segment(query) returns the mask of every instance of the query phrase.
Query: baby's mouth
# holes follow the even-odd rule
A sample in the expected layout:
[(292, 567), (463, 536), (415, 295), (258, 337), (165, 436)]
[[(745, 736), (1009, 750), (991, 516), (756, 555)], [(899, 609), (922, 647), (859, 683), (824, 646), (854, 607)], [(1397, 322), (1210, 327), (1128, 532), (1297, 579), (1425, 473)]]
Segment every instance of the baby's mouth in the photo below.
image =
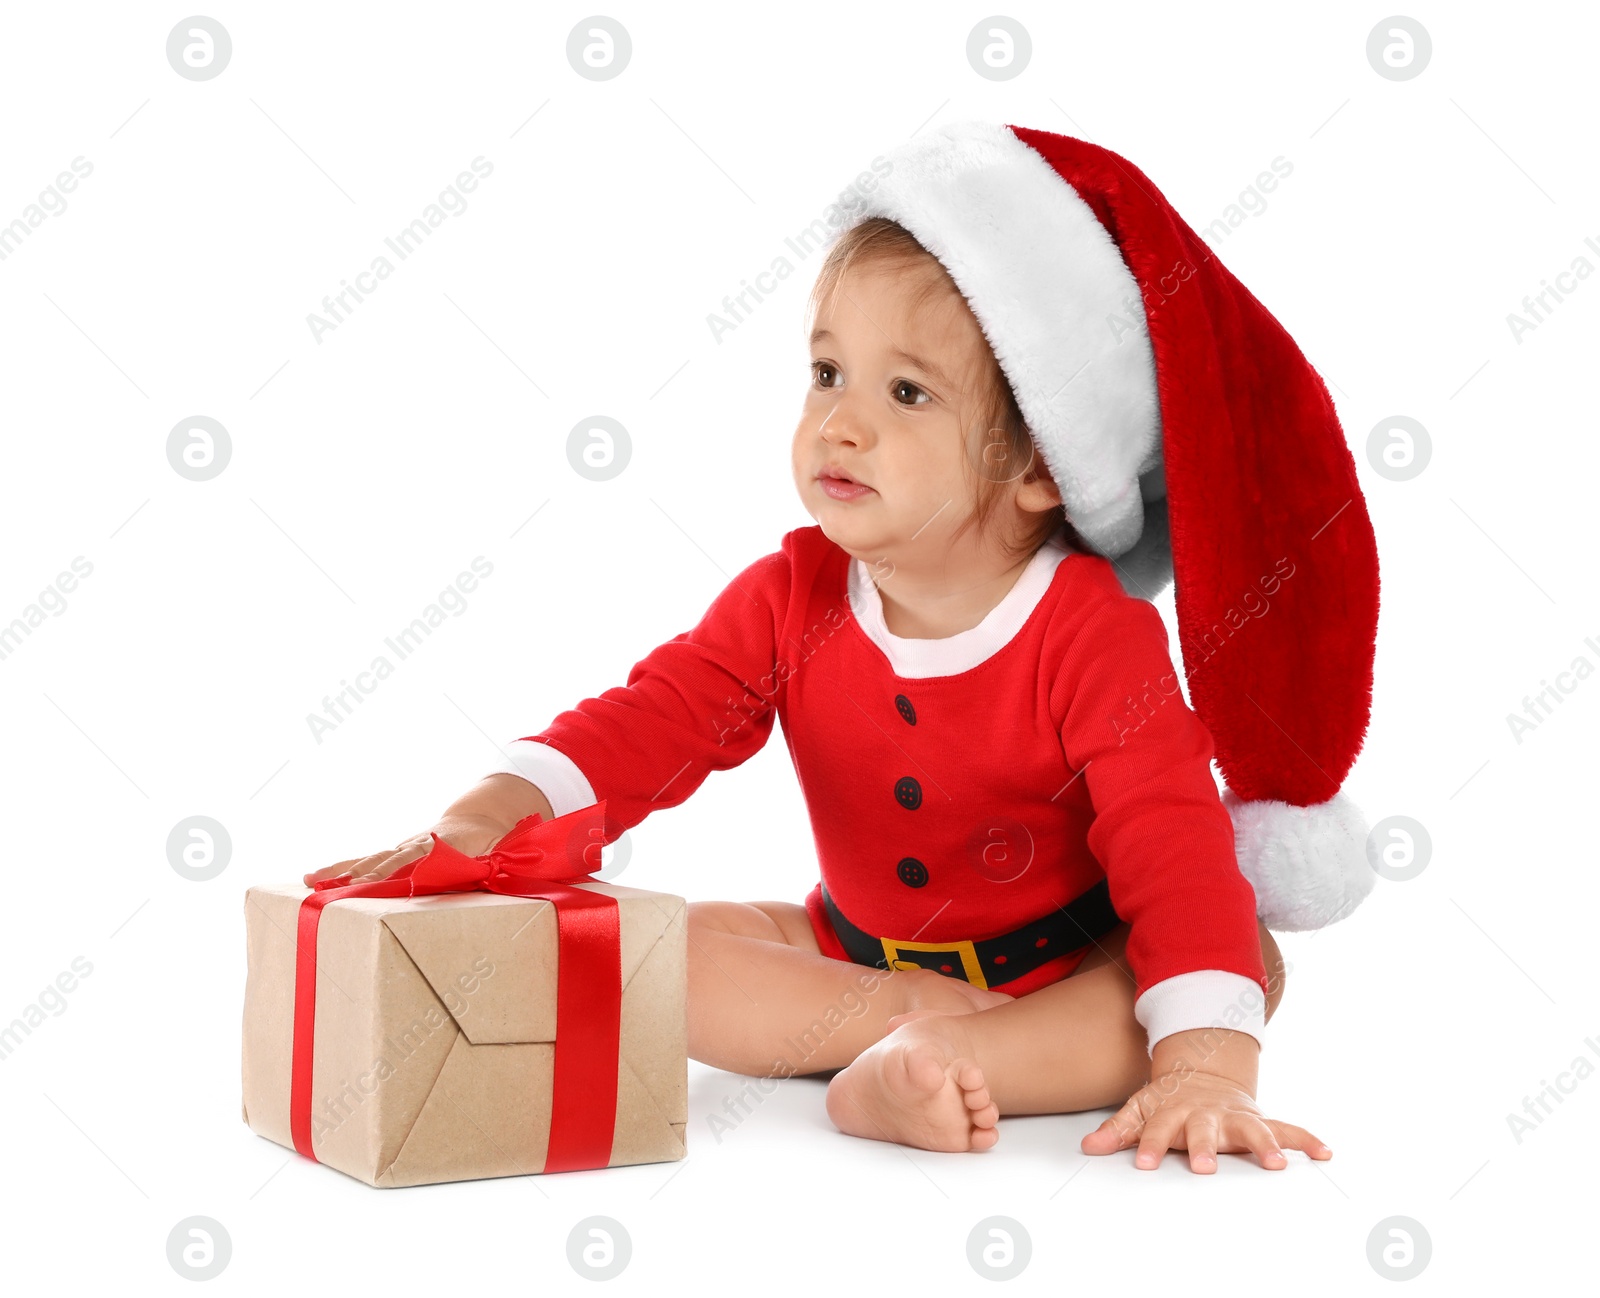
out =
[(834, 500), (847, 501), (858, 499), (874, 493), (874, 489), (869, 486), (843, 474), (840, 470), (826, 469), (818, 474), (818, 482), (825, 494)]

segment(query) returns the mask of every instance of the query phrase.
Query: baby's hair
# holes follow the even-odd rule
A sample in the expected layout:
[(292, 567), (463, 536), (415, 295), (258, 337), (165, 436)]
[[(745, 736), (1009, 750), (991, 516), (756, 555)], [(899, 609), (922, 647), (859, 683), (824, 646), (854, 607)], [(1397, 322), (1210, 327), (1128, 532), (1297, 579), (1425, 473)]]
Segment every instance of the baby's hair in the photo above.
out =
[[(846, 273), (859, 262), (884, 269), (908, 269), (908, 307), (912, 317), (920, 317), (936, 299), (953, 297), (965, 307), (965, 299), (941, 263), (901, 224), (876, 216), (852, 226), (834, 243), (820, 268), (808, 302), (807, 334), (825, 297), (831, 307)], [(974, 386), (985, 430), (989, 430), (979, 455), (980, 468), (974, 473), (977, 497), (975, 510), (956, 530), (957, 537), (975, 524), (984, 532), (998, 506), (1006, 483), (1035, 468), (1047, 474), (1009, 383), (989, 346), (984, 346), (985, 364)], [(1087, 548), (1066, 519), (1062, 505), (1040, 513), (1037, 525), (1021, 546), (1009, 549), (1013, 559), (1034, 554), (1058, 529), (1066, 527), (1068, 543), (1082, 550)]]

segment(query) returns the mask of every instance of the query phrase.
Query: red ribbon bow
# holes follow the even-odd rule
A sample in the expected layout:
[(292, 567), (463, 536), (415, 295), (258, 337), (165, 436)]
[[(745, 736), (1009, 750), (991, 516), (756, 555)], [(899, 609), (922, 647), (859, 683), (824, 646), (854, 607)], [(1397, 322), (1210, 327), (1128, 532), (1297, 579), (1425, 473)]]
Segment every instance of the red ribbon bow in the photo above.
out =
[(619, 913), (615, 897), (571, 886), (598, 871), (604, 836), (604, 800), (545, 822), (536, 812), (522, 819), (484, 856), (468, 857), (430, 832), (433, 844), (427, 855), (382, 879), (352, 884), (349, 874), (317, 883), (299, 909), (290, 1104), (291, 1132), (296, 1150), (316, 1162), (311, 1133), (318, 927), (324, 906), (354, 897), (393, 898), (479, 891), (550, 900), (555, 906), (558, 932), (557, 1029), (549, 1142), (544, 1173), (608, 1166), (615, 1127), (622, 991)]

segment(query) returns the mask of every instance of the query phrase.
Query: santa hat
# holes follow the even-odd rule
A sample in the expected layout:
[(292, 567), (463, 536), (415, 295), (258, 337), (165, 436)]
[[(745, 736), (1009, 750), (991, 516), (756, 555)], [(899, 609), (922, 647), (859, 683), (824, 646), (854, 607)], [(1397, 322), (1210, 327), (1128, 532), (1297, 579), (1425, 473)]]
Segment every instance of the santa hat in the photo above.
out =
[(1369, 720), (1379, 586), (1375, 540), (1353, 461), (1325, 384), (1278, 321), (1228, 270), (1136, 166), (1109, 150), (1069, 136), (974, 121), (929, 130), (890, 153), (876, 185), (842, 194), (843, 230), (873, 216), (897, 221), (943, 264), (980, 323), (1081, 539), (1113, 564), (1127, 593), (1152, 600), (1173, 580), (1182, 657), (1192, 705), (1212, 734), (1242, 871), (1255, 888), (1259, 917), (1276, 931), (1317, 929), (1348, 915), (1373, 887), (1365, 818), (1339, 787), (1358, 754)]

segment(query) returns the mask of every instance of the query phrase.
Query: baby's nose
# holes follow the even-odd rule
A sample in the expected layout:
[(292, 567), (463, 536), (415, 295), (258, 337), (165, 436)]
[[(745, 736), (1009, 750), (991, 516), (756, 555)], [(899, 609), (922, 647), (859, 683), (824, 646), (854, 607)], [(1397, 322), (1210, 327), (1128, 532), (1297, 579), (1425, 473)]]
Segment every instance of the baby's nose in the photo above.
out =
[(832, 442), (847, 441), (854, 442), (857, 438), (857, 428), (852, 416), (848, 414), (841, 415), (842, 403), (832, 409), (819, 426), (819, 434), (826, 440)]

